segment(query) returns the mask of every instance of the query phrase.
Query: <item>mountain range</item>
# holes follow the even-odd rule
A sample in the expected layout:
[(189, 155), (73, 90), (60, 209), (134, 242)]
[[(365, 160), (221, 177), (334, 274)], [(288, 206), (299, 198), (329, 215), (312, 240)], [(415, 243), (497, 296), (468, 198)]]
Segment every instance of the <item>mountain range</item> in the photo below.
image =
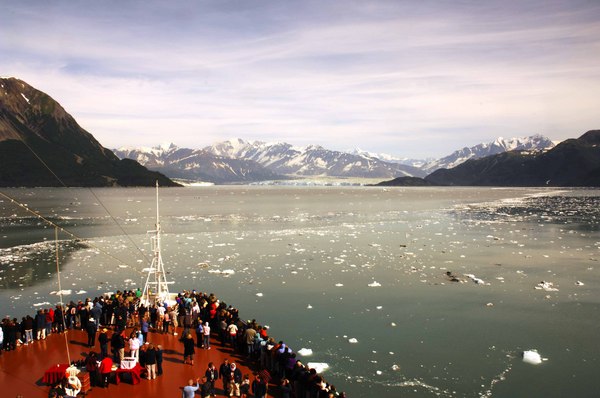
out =
[(473, 159), (463, 163), (451, 169), (440, 169), (427, 176), (425, 180), (430, 183), (437, 185), (483, 186), (567, 186), (571, 187), (584, 186), (600, 186), (600, 130), (591, 130), (576, 139), (565, 140), (546, 152), (516, 151), (510, 151), (478, 159)]
[[(395, 178), (389, 185), (487, 185), (512, 186), (600, 186), (600, 130), (589, 131), (577, 139), (570, 139), (556, 145), (543, 136), (504, 140), (500, 138), (493, 142), (459, 150), (439, 160), (420, 160), (401, 159), (388, 155), (379, 155), (358, 150), (344, 152), (326, 149), (320, 146), (296, 147), (287, 143), (269, 143), (237, 139), (222, 142), (200, 149), (179, 148), (174, 145), (148, 149), (120, 149), (113, 152), (105, 148), (89, 133), (79, 126), (60, 104), (46, 94), (15, 78), (0, 78), (0, 186), (136, 186), (153, 185), (157, 180), (162, 187), (177, 185), (158, 170), (172, 177), (194, 181), (211, 181), (215, 183), (245, 183), (257, 181), (322, 177), (351, 178)], [(142, 164), (158, 171), (149, 171)]]
[(160, 173), (150, 171), (133, 160), (127, 159), (120, 160), (114, 153), (104, 147), (89, 133), (79, 126), (73, 117), (67, 113), (63, 107), (49, 96), (16, 78), (0, 78), (0, 186), (152, 186), (157, 180), (161, 186), (174, 186), (178, 185)]
[(334, 151), (318, 146), (297, 147), (287, 143), (269, 143), (236, 139), (219, 142), (201, 149), (179, 148), (173, 144), (151, 148), (129, 149), (125, 148), (115, 149), (114, 153), (121, 158), (132, 158), (150, 169), (162, 172), (173, 178), (208, 181), (216, 183), (238, 183), (279, 179), (291, 179), (313, 177), (366, 178), (424, 177), (437, 169), (453, 167), (470, 159), (476, 159), (511, 150), (526, 150), (532, 152), (543, 152), (555, 146), (547, 137), (536, 135), (530, 137), (506, 139), (499, 138), (492, 142), (458, 150), (447, 156), (437, 160), (400, 159), (390, 155), (371, 153), (357, 149), (347, 152)]

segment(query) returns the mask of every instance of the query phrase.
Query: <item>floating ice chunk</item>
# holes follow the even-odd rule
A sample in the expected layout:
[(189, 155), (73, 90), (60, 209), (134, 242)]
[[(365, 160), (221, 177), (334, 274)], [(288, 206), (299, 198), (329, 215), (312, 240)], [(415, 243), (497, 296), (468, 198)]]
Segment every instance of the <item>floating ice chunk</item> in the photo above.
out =
[(535, 365), (540, 364), (542, 363), (542, 359), (540, 355), (537, 351), (538, 350), (527, 350), (523, 352), (523, 362)]
[(479, 284), (485, 285), (484, 284), (486, 283), (481, 279), (476, 277), (475, 275), (471, 274), (465, 274), (463, 275), (471, 279), (474, 283)]
[(381, 284), (376, 281), (371, 282), (373, 283), (368, 284), (369, 287), (381, 287)]
[(259, 293), (261, 292), (257, 293), (256, 292), (256, 296), (261, 297), (263, 297), (263, 293)]
[(348, 342), (353, 344), (358, 343), (358, 340), (355, 338), (350, 338), (348, 341)]
[(384, 307), (382, 306), (377, 306), (376, 309), (378, 310), (380, 310)]
[(535, 288), (535, 289), (539, 290), (552, 291), (559, 291), (559, 289), (554, 287), (553, 283), (552, 282), (542, 281), (536, 285)]
[(84, 294), (88, 292), (84, 290), (80, 290), (75, 293), (77, 294)]
[(214, 269), (208, 270), (209, 273), (216, 273), (221, 274), (226, 276), (231, 275), (235, 273), (235, 271), (230, 269), (222, 270)]
[(394, 327), (398, 325), (394, 322), (392, 322), (391, 321), (390, 326)]
[(307, 365), (309, 368), (314, 369), (317, 373), (321, 373), (330, 367), (329, 366), (327, 363), (308, 362)]
[(36, 303), (32, 305), (35, 307), (43, 306), (47, 305), (51, 305), (50, 304), (49, 302), (43, 302), (41, 303)]
[(341, 287), (345, 286), (341, 283), (338, 283), (334, 285), (337, 287)]
[(62, 294), (64, 295), (68, 295), (72, 294), (72, 290), (68, 289), (66, 290), (56, 291), (52, 291), (48, 294), (54, 295), (58, 295)]
[(307, 309), (312, 309), (313, 308), (312, 305), (308, 304), (307, 307)]
[(312, 349), (304, 348), (300, 349), (297, 353), (303, 356), (309, 356), (313, 354), (313, 353)]
[(392, 366), (392, 370), (394, 371), (398, 371), (400, 370), (400, 366), (396, 364), (393, 364)]
[(376, 373), (377, 375), (381, 375), (383, 372), (379, 370), (377, 370)]
[(578, 281), (574, 284), (578, 286), (582, 286), (585, 284), (583, 283), (584, 282)]

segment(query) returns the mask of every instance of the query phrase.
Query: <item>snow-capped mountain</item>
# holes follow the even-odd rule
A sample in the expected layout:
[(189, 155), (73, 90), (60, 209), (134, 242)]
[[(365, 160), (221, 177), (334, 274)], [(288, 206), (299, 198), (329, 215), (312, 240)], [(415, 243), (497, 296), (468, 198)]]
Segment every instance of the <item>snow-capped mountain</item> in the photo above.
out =
[(420, 169), (426, 164), (435, 160), (434, 158), (418, 159), (406, 158), (384, 153), (378, 153), (366, 151), (359, 148), (356, 148), (348, 152), (356, 155), (379, 159), (386, 162), (392, 163), (396, 163), (411, 166)]
[(180, 148), (172, 144), (149, 148), (132, 149), (122, 148), (112, 151), (120, 158), (128, 158), (133, 159), (150, 169), (159, 171), (174, 178), (196, 181), (202, 181), (218, 183), (229, 183), (250, 182), (274, 179), (281, 179), (286, 178), (272, 172), (253, 161), (219, 156), (201, 149)]
[(429, 174), (436, 170), (444, 168), (450, 169), (471, 159), (477, 159), (505, 152), (516, 150), (537, 152), (546, 151), (556, 146), (550, 139), (541, 135), (534, 135), (529, 137), (505, 139), (501, 137), (490, 143), (484, 143), (471, 147), (466, 147), (456, 151), (449, 155), (440, 159), (427, 163), (421, 168)]
[(296, 147), (286, 143), (268, 143), (257, 141), (250, 142), (238, 139), (217, 143), (203, 149), (216, 155), (249, 160), (253, 160), (277, 174), (299, 177), (316, 176), (378, 178), (383, 178), (403, 176), (413, 176), (421, 177), (425, 174), (417, 168), (397, 163), (389, 162), (363, 154), (355, 154), (330, 150), (314, 145), (303, 147)]

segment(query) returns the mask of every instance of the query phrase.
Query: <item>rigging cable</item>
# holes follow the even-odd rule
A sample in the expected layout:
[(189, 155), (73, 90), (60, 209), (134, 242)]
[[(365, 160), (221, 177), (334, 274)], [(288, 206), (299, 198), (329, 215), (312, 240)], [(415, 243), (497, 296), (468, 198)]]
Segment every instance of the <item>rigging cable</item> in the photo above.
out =
[[(137, 244), (133, 240), (130, 236), (117, 221), (111, 213), (105, 206), (103, 203), (94, 192), (91, 187), (87, 187), (90, 192), (99, 203), (113, 221), (121, 231), (129, 240), (147, 262), (150, 262), (150, 260)], [(29, 150), (42, 164), (57, 180), (63, 187), (68, 188), (68, 187), (62, 180), (44, 161), (24, 140), (20, 140)]]
[[(59, 262), (59, 256), (58, 233), (58, 227), (55, 227), (55, 243), (56, 263), (56, 267), (58, 283), (61, 311), (63, 311), (63, 327), (65, 331), (66, 329), (64, 309), (63, 293), (61, 285), (60, 271)], [(67, 356), (68, 360), (67, 364), (71, 364), (71, 360), (69, 346), (68, 342), (67, 333), (62, 333), (64, 337)]]
[[(107, 251), (99, 247), (87, 240), (78, 236), (62, 227), (50, 220), (46, 218), (34, 210), (31, 209), (27, 206), (19, 202), (15, 199), (4, 193), (0, 191), (0, 195), (18, 206), (28, 212), (34, 215), (48, 224), (58, 229), (62, 232), (66, 234), (75, 240), (84, 241), (91, 247), (97, 250), (101, 253), (113, 259), (122, 264), (127, 264), (127, 262), (121, 260), (113, 255)], [(130, 265), (135, 271), (144, 276), (144, 273), (135, 268), (137, 267)]]

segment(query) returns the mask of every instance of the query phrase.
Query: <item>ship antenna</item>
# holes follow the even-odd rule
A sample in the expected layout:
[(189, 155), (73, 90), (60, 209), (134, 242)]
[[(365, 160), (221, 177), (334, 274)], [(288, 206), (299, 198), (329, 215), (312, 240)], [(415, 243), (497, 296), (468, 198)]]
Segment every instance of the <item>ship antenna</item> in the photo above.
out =
[(148, 275), (142, 296), (147, 305), (151, 305), (169, 300), (170, 296), (168, 286), (171, 282), (167, 282), (161, 252), (161, 231), (159, 209), (159, 201), (158, 197), (159, 187), (158, 181), (156, 181), (156, 230), (147, 232), (154, 235), (151, 238), (151, 244), (153, 255), (151, 266), (148, 269)]

